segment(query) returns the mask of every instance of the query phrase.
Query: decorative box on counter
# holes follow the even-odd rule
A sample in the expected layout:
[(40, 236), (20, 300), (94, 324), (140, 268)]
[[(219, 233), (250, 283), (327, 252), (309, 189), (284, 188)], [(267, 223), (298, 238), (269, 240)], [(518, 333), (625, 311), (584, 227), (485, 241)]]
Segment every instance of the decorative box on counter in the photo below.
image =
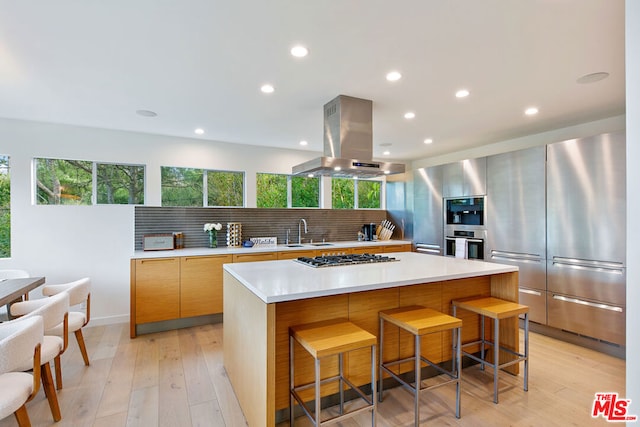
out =
[(145, 234), (143, 237), (143, 250), (147, 251), (152, 250), (170, 250), (174, 249), (174, 237), (173, 233), (160, 233), (156, 234)]

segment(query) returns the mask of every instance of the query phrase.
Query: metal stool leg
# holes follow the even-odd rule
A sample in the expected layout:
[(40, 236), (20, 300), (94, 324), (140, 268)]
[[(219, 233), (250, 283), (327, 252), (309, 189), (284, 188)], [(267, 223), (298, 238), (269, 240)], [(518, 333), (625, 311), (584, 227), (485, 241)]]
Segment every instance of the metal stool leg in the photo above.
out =
[(379, 362), (378, 360), (379, 366), (379, 375), (378, 379), (379, 383), (379, 391), (378, 396), (379, 402), (383, 402), (383, 372), (382, 367), (383, 359), (384, 337), (384, 320), (380, 317), (379, 324)]
[(456, 387), (456, 418), (460, 418), (460, 409), (461, 403), (460, 399), (461, 391), (461, 353), (461, 328), (457, 328), (452, 331), (454, 331), (454, 342), (456, 346), (456, 351), (453, 356), (455, 358), (457, 366), (456, 369), (457, 378)]
[(295, 402), (292, 390), (293, 390), (295, 386), (294, 377), (294, 338), (291, 336), (289, 336), (289, 355), (290, 361), (289, 366), (290, 364), (290, 391), (289, 395), (290, 399), (290, 406), (289, 410), (290, 414), (290, 426), (293, 427), (294, 425), (294, 402)]
[(419, 405), (421, 382), (421, 361), (420, 357), (421, 347), (421, 339), (420, 335), (416, 335), (415, 338), (415, 389), (415, 426), (419, 426)]
[(321, 405), (320, 390), (320, 359), (315, 359), (315, 412), (315, 426), (318, 427), (320, 426)]
[(373, 405), (372, 412), (372, 427), (376, 427), (376, 414), (377, 408), (375, 380), (376, 382), (376, 347), (374, 344), (371, 348), (371, 386), (372, 396), (371, 401)]
[(499, 363), (499, 353), (500, 349), (499, 342), (499, 319), (495, 318), (494, 321), (494, 403), (498, 404), (498, 385)]
[(524, 352), (525, 356), (524, 365), (524, 390), (528, 392), (528, 382), (529, 348), (529, 314), (528, 312), (524, 314)]
[(482, 359), (481, 366), (481, 370), (485, 370), (485, 362), (484, 364), (485, 356), (485, 319), (484, 315), (481, 315), (481, 361)]

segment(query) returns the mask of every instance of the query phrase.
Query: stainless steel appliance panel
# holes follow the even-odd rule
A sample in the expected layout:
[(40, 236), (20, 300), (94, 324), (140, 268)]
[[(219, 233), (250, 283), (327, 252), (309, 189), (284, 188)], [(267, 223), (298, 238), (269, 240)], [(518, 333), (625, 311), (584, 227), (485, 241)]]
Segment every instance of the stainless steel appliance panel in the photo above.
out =
[(623, 306), (609, 305), (552, 292), (547, 292), (548, 314), (548, 325), (554, 327), (621, 345), (625, 345), (626, 331), (625, 310)]
[(625, 305), (626, 301), (626, 270), (622, 262), (605, 262), (590, 260), (566, 258), (555, 256), (547, 261), (548, 276), (547, 281), (549, 291), (562, 293), (612, 304)]
[[(487, 245), (489, 252), (496, 251), (534, 256), (542, 260), (546, 259), (545, 222), (545, 146), (490, 156), (487, 160), (487, 222), (488, 238)], [(533, 288), (545, 289), (543, 285), (537, 285)], [(541, 266), (544, 271), (544, 261)]]
[(416, 250), (422, 252), (443, 255), (443, 199), (442, 195), (443, 175), (443, 166), (433, 166), (435, 167), (423, 168), (414, 171), (413, 182), (414, 197), (413, 200), (413, 209), (414, 213), (413, 222), (413, 239), (416, 244)]
[[(546, 260), (539, 255), (535, 254), (529, 254), (494, 250), (488, 252), (487, 261), (517, 266), (519, 269), (519, 286), (544, 291), (546, 290)], [(491, 235), (490, 231), (488, 231), (487, 235)]]
[(554, 256), (581, 259), (620, 262), (624, 263), (626, 254), (626, 167), (625, 138), (624, 133), (614, 133), (556, 143), (547, 145), (548, 168), (547, 191), (548, 208), (547, 219), (547, 241), (549, 258)]
[(519, 303), (529, 307), (529, 319), (534, 322), (542, 324), (547, 324), (546, 296), (546, 292), (543, 290), (520, 287), (519, 290)]
[(486, 194), (486, 178), (487, 168), (486, 157), (470, 159), (443, 165), (443, 197), (478, 196)]

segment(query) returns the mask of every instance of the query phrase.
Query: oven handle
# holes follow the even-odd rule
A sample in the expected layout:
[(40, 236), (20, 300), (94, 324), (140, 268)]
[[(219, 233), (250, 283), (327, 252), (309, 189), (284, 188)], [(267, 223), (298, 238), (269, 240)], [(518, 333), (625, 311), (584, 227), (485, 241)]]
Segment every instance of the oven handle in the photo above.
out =
[(581, 299), (565, 297), (560, 295), (553, 295), (553, 299), (559, 300), (565, 302), (573, 303), (587, 306), (597, 308), (613, 311), (621, 313), (623, 312), (623, 308), (600, 303), (596, 303), (587, 301)]

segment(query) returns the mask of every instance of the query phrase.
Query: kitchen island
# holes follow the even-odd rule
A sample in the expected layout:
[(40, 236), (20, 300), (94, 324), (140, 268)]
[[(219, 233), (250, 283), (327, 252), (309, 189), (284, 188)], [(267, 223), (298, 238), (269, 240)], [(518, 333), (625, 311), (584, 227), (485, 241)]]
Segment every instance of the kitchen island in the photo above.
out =
[[(337, 318), (345, 318), (373, 334), (378, 335), (378, 311), (416, 304), (449, 313), (452, 299), (483, 295), (518, 301), (518, 268), (513, 266), (413, 253), (385, 253), (398, 261), (393, 262), (322, 268), (313, 268), (291, 260), (228, 264), (224, 265), (224, 365), (249, 426), (275, 426), (276, 411), (289, 407), (288, 328), (292, 325)], [(357, 385), (370, 383), (369, 350), (351, 352), (345, 360), (345, 371)], [(423, 352), (431, 360), (439, 362), (451, 359), (451, 333), (436, 333), (423, 340)], [(413, 352), (413, 341), (400, 330), (385, 332), (384, 360), (408, 356)], [(518, 351), (518, 320), (502, 322), (500, 341), (508, 347)], [(463, 320), (463, 343), (479, 337), (480, 328), (477, 316), (460, 311), (459, 315)], [(311, 358), (296, 350), (296, 383), (309, 381), (313, 372)], [(330, 375), (338, 363), (327, 359), (322, 366), (323, 376)], [(337, 390), (328, 388), (322, 394), (333, 394)], [(517, 373), (518, 366), (513, 364), (510, 371)], [(412, 369), (407, 365), (404, 371)]]

